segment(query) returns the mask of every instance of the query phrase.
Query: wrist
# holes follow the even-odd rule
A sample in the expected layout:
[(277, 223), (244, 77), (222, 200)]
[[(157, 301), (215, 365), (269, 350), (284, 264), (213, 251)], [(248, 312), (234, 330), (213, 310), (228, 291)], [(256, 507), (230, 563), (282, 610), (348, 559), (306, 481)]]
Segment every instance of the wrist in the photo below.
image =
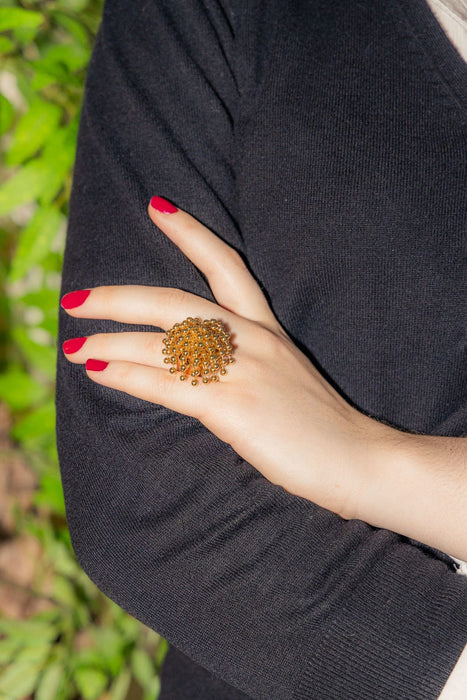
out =
[(351, 472), (352, 486), (351, 490), (352, 496), (349, 500), (349, 511), (343, 516), (347, 519), (359, 519), (377, 527), (393, 529), (394, 519), (394, 502), (397, 498), (397, 481), (396, 468), (408, 472), (408, 468), (403, 468), (403, 463), (411, 461), (409, 444), (406, 440), (406, 434), (363, 414), (359, 413), (355, 416), (356, 432), (358, 439), (357, 446), (352, 458), (352, 467)]
[(374, 444), (373, 473), (366, 486), (366, 521), (375, 526), (391, 530), (424, 543), (461, 559), (467, 558), (467, 476), (465, 458), (465, 443), (463, 439), (409, 434), (384, 425), (385, 430), (380, 432), (380, 438)]

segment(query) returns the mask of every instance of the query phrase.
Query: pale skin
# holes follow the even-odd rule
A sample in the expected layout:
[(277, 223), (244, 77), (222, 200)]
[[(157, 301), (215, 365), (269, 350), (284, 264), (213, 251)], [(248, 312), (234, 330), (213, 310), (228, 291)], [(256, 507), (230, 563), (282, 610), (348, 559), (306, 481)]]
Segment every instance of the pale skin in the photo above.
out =
[(233, 449), (272, 482), (347, 519), (358, 518), (374, 526), (389, 529), (432, 546), (460, 559), (467, 559), (467, 439), (413, 435), (381, 423), (352, 407), (323, 377), (309, 359), (295, 345), (272, 313), (263, 293), (238, 253), (185, 211), (165, 213), (148, 206), (151, 221), (205, 274), (217, 303), (175, 288), (140, 286), (105, 286), (93, 288), (83, 304), (65, 311), (76, 318), (110, 319), (125, 323), (151, 325), (167, 330), (187, 317), (221, 320), (231, 335), (235, 361), (218, 382), (195, 386), (179, 381), (179, 374), (170, 374), (162, 352), (165, 332), (122, 332), (89, 336), (79, 350), (65, 355), (71, 363), (85, 364), (90, 358), (109, 362), (102, 371), (85, 370), (90, 380), (198, 419), (204, 426)]

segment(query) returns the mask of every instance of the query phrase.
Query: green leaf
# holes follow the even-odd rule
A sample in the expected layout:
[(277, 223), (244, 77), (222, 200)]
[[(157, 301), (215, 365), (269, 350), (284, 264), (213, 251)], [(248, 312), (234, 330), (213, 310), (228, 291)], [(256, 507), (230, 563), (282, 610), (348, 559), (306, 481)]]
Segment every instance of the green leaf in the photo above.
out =
[(8, 38), (4, 36), (0, 36), (0, 54), (6, 54), (11, 52), (14, 48), (14, 42), (12, 41)]
[(33, 292), (29, 292), (20, 297), (19, 299), (24, 305), (40, 308), (46, 317), (56, 317), (59, 306), (59, 288), (51, 289), (53, 288), (43, 287), (43, 288)]
[(59, 11), (50, 13), (54, 20), (69, 33), (70, 36), (74, 39), (82, 46), (87, 49), (89, 59), (89, 51), (90, 37), (82, 23)]
[(161, 682), (159, 677), (155, 677), (147, 686), (144, 690), (143, 700), (158, 700), (161, 688)]
[(0, 8), (0, 31), (10, 30), (18, 28), (23, 29), (33, 29), (39, 27), (43, 20), (43, 16), (41, 13), (16, 7), (6, 7)]
[(129, 688), (131, 681), (131, 672), (128, 668), (124, 668), (115, 680), (112, 686), (111, 691), (110, 700), (126, 700)]
[(100, 694), (104, 691), (107, 686), (108, 681), (107, 674), (97, 669), (91, 668), (77, 668), (74, 674), (74, 679), (78, 689), (85, 700), (97, 700)]
[(10, 127), (12, 123), (14, 116), (14, 109), (10, 102), (0, 93), (0, 135), (6, 132)]
[(56, 339), (58, 334), (58, 318), (56, 315), (52, 317), (45, 317), (43, 321), (37, 326), (47, 331), (52, 337)]
[(28, 334), (27, 329), (21, 326), (15, 326), (11, 332), (12, 338), (20, 349), (22, 354), (30, 365), (41, 372), (49, 378), (53, 380), (55, 376), (56, 354), (56, 349), (49, 346), (40, 345), (31, 339)]
[(44, 71), (36, 69), (34, 75), (31, 81), (31, 86), (35, 92), (42, 90), (50, 85), (52, 85), (57, 82), (60, 83), (65, 83), (65, 73), (62, 68), (59, 76)]
[(34, 40), (37, 34), (40, 27), (18, 27), (14, 29), (13, 28), (12, 32), (17, 43), (24, 47), (29, 46)]
[(43, 59), (39, 59), (36, 61), (30, 63), (36, 72), (31, 82), (32, 87), (36, 90), (40, 90), (48, 84), (55, 82), (65, 85), (69, 77), (69, 72), (65, 65), (51, 61), (49, 62)]
[(75, 578), (78, 572), (78, 565), (68, 545), (54, 538), (50, 542), (45, 545), (47, 557), (54, 562), (54, 569), (57, 574), (60, 574), (69, 578)]
[(50, 654), (51, 648), (51, 643), (43, 643), (39, 645), (38, 644), (26, 645), (19, 651), (16, 657), (17, 663), (44, 664)]
[(84, 648), (79, 651), (74, 653), (73, 660), (73, 664), (74, 672), (79, 669), (87, 670), (91, 668), (102, 671), (103, 673), (107, 672), (99, 651), (94, 648)]
[(62, 114), (62, 110), (57, 105), (42, 99), (37, 96), (30, 105), (28, 111), (21, 117), (15, 130), (12, 142), (6, 154), (6, 161), (7, 165), (16, 165), (22, 162), (29, 157), (35, 154), (55, 131), (60, 121)]
[(33, 691), (36, 685), (38, 677), (50, 653), (50, 644), (44, 644), (40, 646), (27, 647), (19, 651), (13, 663), (12, 663), (0, 673), (0, 691), (1, 697), (7, 696), (8, 699), (12, 698), (13, 700), (23, 698)]
[(74, 162), (76, 140), (79, 120), (76, 116), (69, 124), (57, 130), (49, 139), (42, 152), (41, 157), (27, 163), (18, 170), (13, 176), (0, 186), (0, 216), (4, 216), (14, 210), (18, 206), (38, 199), (42, 205), (48, 205), (61, 189), (70, 173)]
[(19, 89), (27, 104), (31, 103), (36, 97), (36, 92), (32, 89), (31, 84), (31, 73), (29, 69), (23, 70), (15, 70), (15, 66), (13, 69), (14, 76), (17, 82), (18, 89)]
[(16, 640), (12, 640), (7, 637), (0, 641), (0, 665), (4, 665), (10, 662), (15, 658), (20, 647), (20, 643)]
[(44, 54), (43, 58), (33, 64), (44, 72), (50, 72), (54, 73), (56, 66), (65, 66), (68, 71), (74, 72), (84, 67), (87, 63), (89, 56), (89, 51), (79, 44), (74, 43), (72, 44), (62, 44), (49, 46)]
[(78, 602), (76, 592), (74, 586), (67, 578), (60, 576), (55, 576), (53, 583), (52, 595), (55, 600), (60, 603), (70, 607), (76, 606)]
[(40, 662), (33, 663), (16, 661), (7, 667), (4, 671), (0, 673), (0, 696), (6, 700), (21, 700), (28, 695), (34, 690), (38, 677), (41, 672), (43, 664)]
[(113, 617), (120, 633), (128, 643), (133, 643), (137, 642), (140, 632), (140, 623), (133, 617), (116, 606), (113, 608)]
[(12, 262), (8, 281), (13, 282), (19, 280), (35, 265), (43, 260), (48, 254), (61, 226), (65, 219), (57, 207), (50, 206), (46, 206), (38, 209), (26, 227), (21, 231), (15, 255)]
[(55, 662), (46, 667), (42, 674), (37, 687), (34, 697), (35, 700), (58, 700), (61, 696), (65, 678), (65, 669), (62, 663), (58, 662)]
[(71, 172), (75, 157), (76, 142), (79, 120), (76, 116), (68, 125), (58, 130), (48, 142), (43, 151), (42, 158), (49, 165), (51, 172), (46, 185), (40, 195), (39, 199), (42, 205), (50, 203), (63, 186), (67, 177)]
[(155, 659), (156, 667), (159, 668), (161, 667), (168, 650), (169, 646), (168, 642), (164, 638), (160, 637), (158, 642)]
[[(66, 515), (62, 483), (59, 474), (55, 468), (51, 467), (41, 476), (39, 488), (34, 495), (34, 504), (38, 506), (42, 506), (57, 514), (65, 516)], [(59, 599), (63, 602), (71, 602), (64, 600), (63, 596)]]
[(125, 641), (121, 634), (116, 630), (110, 627), (94, 627), (89, 629), (90, 635), (95, 643), (100, 657), (103, 664), (112, 676), (117, 676), (123, 666), (124, 658), (123, 652), (125, 644)]
[(33, 441), (36, 442), (38, 438), (49, 440), (54, 434), (55, 428), (55, 410), (54, 401), (50, 400), (45, 404), (34, 410), (25, 417), (16, 423), (12, 430), (12, 435), (15, 440), (25, 443)]
[(4, 619), (0, 619), (0, 633), (4, 634), (13, 642), (15, 641), (24, 646), (44, 648), (46, 646), (57, 637), (57, 629), (53, 624), (39, 619), (23, 620)]
[(16, 411), (23, 410), (41, 401), (48, 393), (47, 388), (20, 368), (11, 365), (4, 374), (0, 375), (0, 399), (6, 403), (12, 411)]
[(156, 675), (156, 670), (153, 661), (146, 652), (141, 649), (137, 648), (133, 650), (131, 657), (131, 666), (135, 677), (144, 688), (150, 683), (151, 683)]
[(89, 0), (57, 0), (56, 5), (65, 9), (69, 11), (79, 12), (85, 9), (89, 3)]
[(34, 201), (36, 199), (50, 187), (50, 183), (55, 181), (55, 174), (53, 168), (53, 164), (42, 159), (36, 159), (31, 161), (16, 171), (10, 178), (0, 185), (0, 217), (8, 214), (21, 205)]

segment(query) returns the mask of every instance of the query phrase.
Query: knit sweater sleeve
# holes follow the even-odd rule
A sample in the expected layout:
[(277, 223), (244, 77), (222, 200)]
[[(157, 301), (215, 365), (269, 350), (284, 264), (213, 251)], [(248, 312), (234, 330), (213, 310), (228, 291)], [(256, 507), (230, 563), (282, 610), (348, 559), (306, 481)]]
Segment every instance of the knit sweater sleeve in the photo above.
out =
[[(74, 550), (84, 570), (104, 593), (199, 664), (253, 698), (267, 700), (359, 698), (437, 698), (466, 641), (467, 582), (445, 562), (391, 532), (374, 529), (359, 521), (347, 521), (270, 483), (198, 421), (90, 382), (81, 366), (70, 364), (59, 354), (57, 380), (57, 438), (68, 520)], [(241, 251), (244, 247), (235, 193), (235, 129), (241, 101), (251, 97), (249, 79), (261, 61), (244, 59), (252, 50), (251, 39), (240, 39), (248, 23), (249, 2), (236, 15), (225, 0), (108, 0), (90, 66), (80, 130), (63, 275), (63, 292), (107, 284), (140, 284), (177, 287), (214, 300), (204, 278), (173, 244), (147, 220), (146, 207), (150, 196), (158, 193), (191, 213)], [(77, 320), (61, 312), (60, 339), (133, 328), (108, 321)], [(257, 21), (263, 4), (254, 2)], [(264, 31), (273, 31), (273, 19)]]

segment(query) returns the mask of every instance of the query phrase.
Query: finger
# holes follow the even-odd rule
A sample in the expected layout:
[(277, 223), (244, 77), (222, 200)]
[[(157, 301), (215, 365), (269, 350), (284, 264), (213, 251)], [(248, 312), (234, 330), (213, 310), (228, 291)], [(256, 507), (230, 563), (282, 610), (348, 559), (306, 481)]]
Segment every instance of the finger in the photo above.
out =
[(62, 306), (71, 316), (82, 318), (109, 319), (124, 323), (152, 325), (166, 330), (189, 316), (205, 319), (214, 318), (221, 320), (229, 327), (234, 321), (236, 329), (245, 324), (242, 319), (221, 308), (216, 304), (196, 295), (174, 288), (128, 285), (124, 286), (105, 286), (71, 292), (62, 298)]
[(86, 372), (90, 379), (99, 384), (122, 391), (133, 396), (168, 408), (183, 414), (199, 418), (208, 406), (212, 409), (212, 402), (218, 399), (221, 404), (227, 384), (224, 380), (205, 384), (199, 383), (193, 387), (189, 378), (184, 381), (180, 381), (180, 375), (173, 375), (163, 369), (122, 361), (112, 361), (107, 364), (103, 363), (102, 368), (96, 371), (91, 369), (96, 363), (89, 360), (86, 367)]
[(148, 208), (149, 215), (152, 220), (204, 274), (217, 301), (220, 305), (236, 314), (257, 322), (274, 330), (278, 328), (278, 323), (267, 302), (259, 286), (246, 266), (240, 254), (188, 213), (178, 209), (160, 197), (153, 197)]
[(83, 364), (90, 358), (98, 358), (104, 361), (122, 360), (154, 367), (167, 368), (162, 351), (165, 346), (162, 341), (166, 338), (165, 333), (139, 332), (119, 332), (107, 334), (97, 334), (84, 338), (73, 338), (64, 342), (62, 348), (69, 361), (78, 364)]

